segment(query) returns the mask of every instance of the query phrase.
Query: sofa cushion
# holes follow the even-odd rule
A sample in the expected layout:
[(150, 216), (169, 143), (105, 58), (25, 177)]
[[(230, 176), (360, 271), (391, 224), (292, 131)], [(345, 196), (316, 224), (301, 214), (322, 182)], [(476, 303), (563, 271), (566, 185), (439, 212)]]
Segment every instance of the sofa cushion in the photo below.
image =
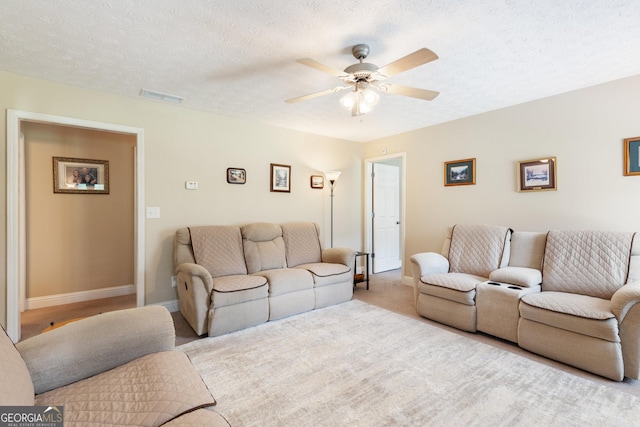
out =
[(36, 396), (36, 405), (64, 405), (65, 426), (98, 425), (131, 425), (148, 426), (159, 425), (196, 408), (215, 405), (214, 399), (185, 353), (178, 351), (169, 351), (148, 355), (108, 371), (75, 383)]
[(321, 247), (319, 237), (319, 230), (317, 224), (310, 222), (297, 222), (295, 223), (288, 223), (282, 225), (283, 236), (285, 244), (287, 265), (291, 268), (302, 264), (317, 263), (322, 261)]
[(606, 299), (610, 299), (615, 291), (626, 283), (629, 270), (629, 263), (634, 233), (624, 232), (600, 231), (568, 230), (564, 231), (552, 231), (548, 233), (543, 264), (543, 291), (553, 291), (575, 293)]
[(242, 239), (239, 227), (229, 226), (202, 226), (189, 228), (195, 261), (207, 269), (212, 277), (247, 274), (246, 266), (243, 252)]
[(262, 271), (254, 274), (265, 278), (268, 282), (269, 296), (276, 296), (292, 292), (308, 289), (313, 289), (314, 283), (312, 275), (306, 270), (296, 268), (292, 269), (285, 268), (287, 269), (279, 269)]
[(558, 292), (549, 291), (523, 295), (519, 308), (521, 317), (544, 324), (573, 332), (614, 342), (620, 342), (618, 331), (618, 322), (610, 308), (610, 301), (603, 299), (584, 295)]
[(34, 405), (34, 389), (31, 377), (26, 365), (17, 349), (12, 341), (6, 333), (4, 328), (0, 327), (0, 399), (0, 406), (30, 406)]
[(488, 277), (490, 272), (502, 266), (506, 266), (509, 258), (508, 249), (511, 230), (507, 227), (488, 225), (476, 225), (458, 224), (453, 228), (448, 257), (450, 273), (465, 273), (484, 277)]
[(431, 274), (422, 277), (418, 286), (418, 292), (467, 305), (475, 305), (476, 286), (480, 283), (488, 280), (487, 278), (479, 276), (462, 273), (445, 273), (443, 274)]
[(194, 427), (198, 426), (217, 427), (226, 427), (230, 426), (227, 420), (220, 414), (208, 408), (201, 408), (177, 417), (161, 426), (174, 427)]
[(541, 270), (545, 247), (547, 234), (546, 232), (536, 232), (516, 231), (512, 233), (511, 240), (509, 266), (531, 268)]
[(324, 286), (347, 281), (352, 281), (351, 270), (348, 266), (342, 264), (326, 263), (309, 263), (299, 265), (295, 268), (299, 269), (303, 269), (308, 271), (312, 274), (314, 283), (316, 287)]
[(211, 294), (211, 306), (214, 308), (231, 305), (268, 297), (268, 288), (267, 281), (263, 276), (247, 275), (233, 275), (213, 278), (213, 291)]
[(498, 282), (512, 284), (525, 287), (530, 287), (538, 285), (542, 282), (542, 275), (540, 270), (532, 268), (520, 267), (513, 267), (509, 266), (492, 271), (489, 277), (490, 280)]
[(241, 234), (243, 239), (244, 255), (248, 272), (250, 274), (264, 270), (277, 269), (286, 267), (285, 251), (284, 242), (282, 235), (282, 229), (278, 224), (262, 223), (255, 223), (241, 227)]

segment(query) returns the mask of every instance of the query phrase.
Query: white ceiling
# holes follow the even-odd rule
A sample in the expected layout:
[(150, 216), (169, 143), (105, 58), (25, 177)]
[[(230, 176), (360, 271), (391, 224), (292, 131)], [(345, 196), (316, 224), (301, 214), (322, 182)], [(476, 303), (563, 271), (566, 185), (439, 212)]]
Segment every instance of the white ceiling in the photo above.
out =
[[(184, 96), (183, 107), (354, 141), (368, 141), (640, 73), (640, 0), (294, 0), (55, 0), (0, 0), (0, 70), (138, 98), (142, 88)], [(367, 60), (381, 67), (424, 46), (440, 55), (438, 60), (390, 78), (388, 82), (440, 91), (441, 95), (431, 102), (384, 93), (374, 112), (357, 119), (337, 104), (343, 94), (337, 93), (295, 104), (287, 104), (283, 100), (338, 86), (341, 80), (294, 61), (307, 56), (339, 70), (355, 62), (349, 49), (357, 43), (370, 44), (371, 52)]]

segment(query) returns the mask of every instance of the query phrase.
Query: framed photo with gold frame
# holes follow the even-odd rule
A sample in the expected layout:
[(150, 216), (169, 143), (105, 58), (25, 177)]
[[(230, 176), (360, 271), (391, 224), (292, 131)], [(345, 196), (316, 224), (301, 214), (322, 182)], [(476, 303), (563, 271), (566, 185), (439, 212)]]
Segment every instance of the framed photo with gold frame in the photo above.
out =
[(53, 189), (54, 193), (80, 194), (109, 194), (109, 161), (103, 160), (81, 159), (77, 158), (53, 157)]
[(468, 158), (470, 159), (457, 160), (444, 162), (444, 186), (470, 185), (476, 185), (476, 158)]
[(517, 163), (518, 192), (545, 191), (552, 191), (557, 190), (557, 162), (555, 157), (546, 157), (543, 158), (521, 161)]
[(640, 175), (640, 136), (635, 138), (630, 138), (624, 139), (624, 176)]

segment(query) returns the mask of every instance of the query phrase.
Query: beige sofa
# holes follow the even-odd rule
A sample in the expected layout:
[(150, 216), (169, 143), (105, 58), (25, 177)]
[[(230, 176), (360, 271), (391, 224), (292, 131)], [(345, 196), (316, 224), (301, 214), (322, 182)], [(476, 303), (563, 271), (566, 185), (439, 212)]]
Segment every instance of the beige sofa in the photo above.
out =
[(353, 280), (352, 267), (354, 263), (355, 251), (344, 248), (321, 249), (318, 225), (309, 221), (283, 224), (263, 223), (254, 223), (241, 226), (205, 226), (182, 228), (176, 231), (174, 250), (181, 313), (198, 335), (216, 336), (285, 317), (350, 300), (353, 294)]
[(163, 306), (146, 307), (106, 313), (74, 322), (20, 342), (14, 345), (3, 329), (0, 333), (0, 406), (25, 406), (62, 407), (64, 426), (117, 425), (158, 426), (196, 425), (209, 426), (228, 426), (227, 420), (210, 408), (217, 403), (185, 354), (174, 349), (175, 333), (172, 317)]
[[(602, 231), (568, 230), (553, 232), (513, 232), (508, 249), (508, 263), (490, 272), (487, 280), (475, 284), (473, 301), (464, 301), (476, 308), (475, 317), (467, 310), (444, 310), (448, 315), (437, 318), (417, 305), (418, 312), (422, 315), (455, 327), (460, 324), (466, 324), (465, 330), (485, 332), (514, 342), (525, 349), (620, 382), (625, 376), (636, 379), (640, 378), (640, 303), (640, 247), (640, 238), (634, 233)], [(447, 275), (446, 256), (456, 244), (456, 225), (443, 247), (444, 254), (416, 254), (411, 258), (417, 303), (422, 299), (434, 271)], [(446, 295), (455, 286), (442, 283), (441, 295)], [(444, 302), (446, 307), (462, 303), (458, 300)]]

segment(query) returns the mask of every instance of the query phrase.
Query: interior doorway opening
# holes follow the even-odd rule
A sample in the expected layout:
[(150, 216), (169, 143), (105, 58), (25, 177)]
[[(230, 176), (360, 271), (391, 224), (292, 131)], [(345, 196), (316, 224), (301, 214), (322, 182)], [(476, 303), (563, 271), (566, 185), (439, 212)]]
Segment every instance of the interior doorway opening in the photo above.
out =
[(365, 246), (371, 255), (371, 273), (378, 273), (402, 268), (404, 256), (405, 221), (405, 209), (406, 157), (404, 152), (365, 160), (365, 184)]
[(7, 332), (15, 343), (20, 339), (20, 313), (24, 309), (25, 299), (27, 244), (25, 236), (27, 207), (25, 201), (25, 143), (22, 131), (23, 124), (30, 123), (50, 124), (68, 127), (132, 135), (135, 140), (133, 177), (134, 181), (133, 204), (133, 285), (136, 295), (136, 306), (144, 306), (144, 148), (144, 129), (132, 127), (14, 110), (7, 110), (7, 227), (6, 318)]

